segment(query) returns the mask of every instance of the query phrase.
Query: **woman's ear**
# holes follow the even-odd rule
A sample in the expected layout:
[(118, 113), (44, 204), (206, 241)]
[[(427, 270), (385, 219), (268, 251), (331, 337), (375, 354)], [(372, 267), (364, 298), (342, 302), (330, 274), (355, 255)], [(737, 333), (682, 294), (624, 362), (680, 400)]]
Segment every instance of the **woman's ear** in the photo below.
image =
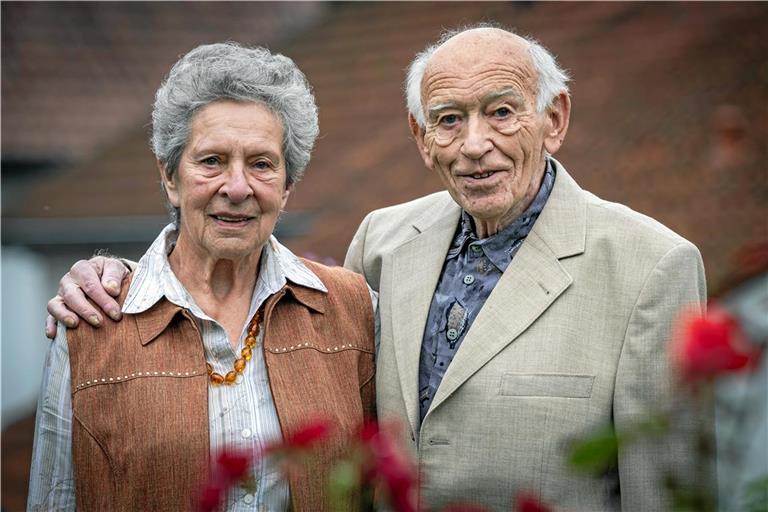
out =
[(176, 182), (173, 176), (169, 178), (165, 171), (167, 165), (159, 160), (156, 160), (156, 164), (161, 178), (161, 182), (170, 203), (173, 207), (180, 208), (179, 194)]
[(293, 183), (285, 187), (282, 197), (281, 208), (281, 212), (285, 208), (288, 199), (290, 195), (294, 188), (295, 184)]
[(563, 91), (556, 97), (548, 108), (546, 114), (548, 118), (548, 130), (544, 142), (545, 148), (549, 154), (555, 154), (561, 147), (568, 129), (571, 105), (568, 93)]

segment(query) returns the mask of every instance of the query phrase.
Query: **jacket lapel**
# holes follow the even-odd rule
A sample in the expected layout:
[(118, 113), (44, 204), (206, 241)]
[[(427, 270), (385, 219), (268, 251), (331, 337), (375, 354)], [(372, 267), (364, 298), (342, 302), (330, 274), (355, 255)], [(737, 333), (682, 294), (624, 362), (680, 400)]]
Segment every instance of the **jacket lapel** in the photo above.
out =
[(512, 342), (543, 314), (572, 283), (572, 278), (560, 263), (561, 259), (583, 253), (586, 239), (586, 200), (583, 192), (559, 163), (555, 162), (557, 170), (555, 184), (545, 207), (532, 230), (482, 308), (447, 371), (438, 389), (430, 410), (435, 409), (468, 379), (497, 354)]
[(449, 247), (458, 224), (461, 209), (446, 193), (446, 202), (440, 207), (430, 211), (412, 223), (417, 235), (393, 251), (388, 285), (392, 299), (390, 306), (395, 358), (408, 419), (414, 432), (418, 430), (419, 419), (418, 406), (418, 369), (423, 335), (430, 305)]

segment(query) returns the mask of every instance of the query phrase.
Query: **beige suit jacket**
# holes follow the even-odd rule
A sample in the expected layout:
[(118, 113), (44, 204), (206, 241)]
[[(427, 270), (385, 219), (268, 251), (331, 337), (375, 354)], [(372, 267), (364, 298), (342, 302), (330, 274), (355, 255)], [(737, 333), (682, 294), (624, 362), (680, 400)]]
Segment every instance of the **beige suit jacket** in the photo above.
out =
[[(564, 445), (574, 436), (608, 424), (621, 433), (645, 414), (670, 404), (673, 390), (668, 372), (666, 350), (671, 325), (681, 306), (703, 303), (706, 295), (703, 263), (696, 247), (659, 223), (624, 206), (608, 202), (582, 190), (558, 162), (556, 180), (550, 198), (532, 230), (480, 312), (445, 375), (423, 423), (419, 424), (418, 375), (420, 348), (432, 296), (460, 216), (460, 208), (445, 191), (368, 214), (350, 245), (345, 266), (363, 274), (371, 287), (380, 293), (381, 341), (377, 363), (377, 394), (379, 419), (402, 418), (408, 441), (423, 471), (420, 502), (434, 509), (454, 501), (475, 502), (509, 512), (515, 492), (530, 491), (561, 510), (621, 510), (645, 512), (668, 509), (661, 480), (669, 468), (688, 478), (693, 444), (675, 437), (632, 445), (620, 453), (614, 470), (598, 478), (576, 475), (565, 466)], [(685, 420), (684, 430), (693, 430), (697, 421), (710, 421), (706, 416)]]

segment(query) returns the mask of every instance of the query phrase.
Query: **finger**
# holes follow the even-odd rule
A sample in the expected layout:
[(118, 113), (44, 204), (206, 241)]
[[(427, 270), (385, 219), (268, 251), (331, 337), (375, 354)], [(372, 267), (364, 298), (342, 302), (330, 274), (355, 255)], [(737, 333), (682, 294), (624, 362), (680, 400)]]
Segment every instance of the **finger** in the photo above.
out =
[(121, 284), (125, 275), (129, 272), (126, 267), (120, 260), (113, 258), (107, 258), (103, 264), (103, 272), (101, 280), (103, 286), (109, 294), (115, 297), (119, 296), (121, 289)]
[(55, 318), (49, 314), (46, 319), (45, 324), (45, 336), (52, 340), (55, 338), (57, 331), (57, 323)]
[[(62, 307), (67, 308), (92, 325), (97, 326), (101, 325), (103, 318), (100, 313), (86, 298), (87, 291), (83, 289), (67, 274), (60, 280), (59, 297), (62, 302)], [(100, 282), (97, 278), (96, 284), (101, 288)], [(102, 290), (102, 294), (107, 297), (109, 296)], [(59, 318), (53, 311), (53, 316)]]
[(46, 332), (47, 334), (49, 329), (48, 325), (49, 321), (53, 323), (53, 331), (55, 337), (56, 325), (56, 320), (62, 321), (67, 327), (74, 328), (79, 324), (77, 315), (67, 308), (61, 297), (57, 295), (48, 302), (47, 309), (50, 315), (46, 321)]
[[(116, 321), (120, 318), (120, 308), (118, 304), (107, 292), (104, 288), (101, 277), (106, 258), (99, 256), (87, 261), (81, 260), (74, 264), (70, 271), (71, 279), (100, 309), (99, 313), (104, 312)], [(78, 307), (84, 306), (77, 295), (75, 298), (78, 302), (74, 304), (70, 303), (67, 296), (60, 293), (69, 307), (80, 314)], [(74, 289), (69, 291), (74, 293)], [(63, 285), (64, 279), (61, 280)]]

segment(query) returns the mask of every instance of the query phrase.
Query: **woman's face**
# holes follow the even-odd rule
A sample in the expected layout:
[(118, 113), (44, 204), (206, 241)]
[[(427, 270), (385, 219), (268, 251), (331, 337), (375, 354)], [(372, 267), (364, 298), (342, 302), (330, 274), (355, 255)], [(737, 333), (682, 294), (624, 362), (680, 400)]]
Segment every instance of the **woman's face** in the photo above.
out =
[(281, 210), (285, 205), (290, 192), (286, 185), (286, 168), (282, 150), (283, 132), (282, 123), (272, 111), (262, 104), (219, 101), (207, 105), (198, 111), (192, 119), (189, 137), (175, 176), (169, 179), (160, 171), (171, 204), (180, 209), (180, 228), (177, 248), (195, 251), (199, 257), (206, 258), (236, 260), (258, 254), (271, 235)]

